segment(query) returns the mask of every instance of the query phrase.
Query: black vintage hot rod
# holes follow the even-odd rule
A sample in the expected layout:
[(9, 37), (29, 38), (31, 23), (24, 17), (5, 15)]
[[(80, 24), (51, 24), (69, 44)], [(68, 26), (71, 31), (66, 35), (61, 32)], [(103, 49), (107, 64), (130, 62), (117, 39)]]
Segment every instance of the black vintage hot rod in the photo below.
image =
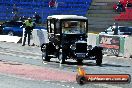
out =
[(41, 48), (42, 54), (42, 59), (45, 61), (51, 61), (49, 60), (53, 57), (57, 57), (59, 60), (61, 64), (66, 63), (64, 62), (68, 59), (74, 59), (78, 62), (81, 63), (84, 59), (89, 60), (93, 59), (96, 60), (96, 64), (99, 65), (101, 65), (103, 56), (102, 53), (102, 48), (98, 46), (92, 47), (92, 46), (87, 44), (88, 23), (88, 19), (86, 17), (74, 15), (52, 15), (47, 17), (47, 30), (49, 42), (47, 43), (42, 44)]

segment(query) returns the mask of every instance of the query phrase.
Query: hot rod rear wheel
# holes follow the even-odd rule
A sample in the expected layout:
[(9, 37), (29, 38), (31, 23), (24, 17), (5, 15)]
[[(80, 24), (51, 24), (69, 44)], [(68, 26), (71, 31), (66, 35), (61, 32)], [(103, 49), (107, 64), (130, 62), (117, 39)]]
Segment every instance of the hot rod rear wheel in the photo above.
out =
[(100, 52), (99, 52), (95, 55), (96, 61), (96, 65), (100, 65), (99, 66), (103, 63), (102, 62), (103, 55), (101, 50)]

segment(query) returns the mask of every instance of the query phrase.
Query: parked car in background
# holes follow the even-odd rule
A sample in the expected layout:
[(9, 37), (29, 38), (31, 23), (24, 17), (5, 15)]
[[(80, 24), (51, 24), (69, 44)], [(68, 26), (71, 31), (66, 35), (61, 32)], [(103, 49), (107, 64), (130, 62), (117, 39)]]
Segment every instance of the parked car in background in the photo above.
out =
[[(132, 27), (120, 26), (118, 26), (118, 35), (132, 35)], [(114, 34), (114, 30), (115, 26), (110, 26), (109, 28), (104, 31), (98, 34), (108, 34), (113, 35)]]
[[(23, 34), (23, 22), (21, 21), (7, 21), (3, 23), (0, 27), (1, 31), (2, 29), (2, 34), (6, 35), (15, 36), (22, 36)], [(39, 26), (34, 27), (37, 29), (44, 29), (46, 28)]]
[(3, 30), (2, 24), (0, 24), (0, 34), (2, 34), (2, 30)]
[(2, 34), (5, 34), (13, 36), (22, 36), (23, 29), (22, 24), (23, 26), (23, 22), (21, 21), (8, 21), (4, 22), (1, 26), (2, 30)]

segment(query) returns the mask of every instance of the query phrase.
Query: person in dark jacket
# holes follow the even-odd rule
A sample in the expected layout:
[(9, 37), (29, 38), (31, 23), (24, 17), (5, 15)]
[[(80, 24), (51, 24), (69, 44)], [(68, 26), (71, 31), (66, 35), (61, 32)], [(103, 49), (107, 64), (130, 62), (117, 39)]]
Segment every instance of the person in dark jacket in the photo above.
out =
[(13, 14), (18, 14), (18, 9), (14, 3), (13, 8)]
[(114, 35), (118, 35), (118, 23), (114, 23), (115, 28), (114, 28), (113, 32), (114, 30)]
[(131, 3), (128, 1), (127, 0), (126, 8), (132, 8), (132, 3)]
[(49, 3), (49, 7), (53, 8), (54, 7), (56, 6), (56, 0), (51, 0)]
[(123, 12), (124, 11), (123, 6), (123, 4), (119, 1), (117, 5), (116, 11), (119, 12)]
[(30, 47), (30, 40), (31, 32), (32, 32), (35, 25), (34, 24), (34, 23), (31, 18), (27, 18), (29, 19), (25, 21), (24, 24), (25, 27), (24, 38), (22, 46), (25, 46), (26, 38), (28, 34), (28, 44)]
[(35, 12), (35, 13), (33, 17), (35, 23), (38, 24), (40, 23), (40, 20), (41, 18), (39, 14)]

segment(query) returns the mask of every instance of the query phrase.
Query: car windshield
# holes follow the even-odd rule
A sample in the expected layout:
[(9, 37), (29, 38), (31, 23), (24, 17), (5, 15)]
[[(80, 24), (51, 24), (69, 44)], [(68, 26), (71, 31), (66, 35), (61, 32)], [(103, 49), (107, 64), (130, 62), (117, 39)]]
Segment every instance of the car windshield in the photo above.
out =
[(24, 24), (21, 22), (14, 22), (14, 24), (13, 25), (17, 27), (22, 26)]
[(81, 34), (79, 33), (83, 34), (81, 33), (86, 33), (86, 22), (80, 21), (66, 21), (62, 22), (62, 33), (66, 34), (70, 34), (68, 33), (73, 34)]
[(7, 26), (11, 26), (13, 25), (9, 22), (5, 22), (2, 26), (6, 27)]

